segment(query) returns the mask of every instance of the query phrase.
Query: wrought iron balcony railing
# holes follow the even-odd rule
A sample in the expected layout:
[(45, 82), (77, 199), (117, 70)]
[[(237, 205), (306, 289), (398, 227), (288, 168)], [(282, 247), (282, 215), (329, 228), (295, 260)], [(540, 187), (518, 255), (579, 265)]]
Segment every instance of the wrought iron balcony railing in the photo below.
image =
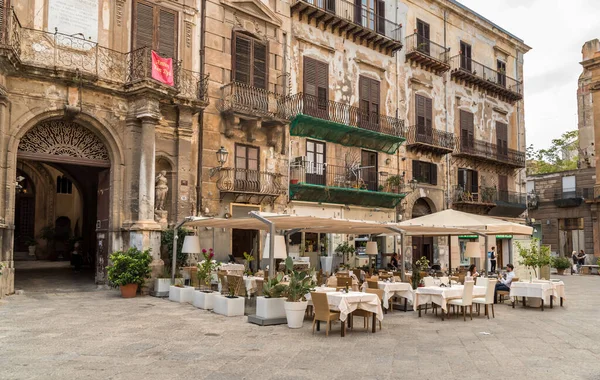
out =
[(457, 55), (450, 58), (451, 72), (452, 78), (460, 79), (479, 86), (484, 89), (498, 94), (512, 101), (520, 100), (523, 96), (522, 93), (523, 87), (521, 82), (506, 75), (506, 73), (495, 70), (484, 65), (468, 57), (461, 55)]
[(426, 67), (428, 67), (438, 73), (442, 73), (450, 69), (450, 66), (448, 62), (449, 56), (449, 49), (442, 46), (416, 33), (405, 38), (405, 43), (406, 59), (414, 61)]
[(524, 168), (526, 159), (525, 152), (522, 152), (512, 149), (501, 147), (495, 144), (476, 139), (467, 141), (463, 137), (453, 153), (456, 156), (465, 156), (477, 158), (494, 163), (516, 168)]
[(386, 19), (382, 12), (376, 12), (366, 7), (363, 2), (352, 2), (345, 0), (291, 0), (291, 11), (299, 14), (301, 21), (306, 14), (308, 22), (314, 18), (318, 26), (326, 27), (330, 25), (332, 30), (337, 30), (340, 35), (345, 35), (348, 39), (351, 35), (354, 40), (366, 41), (373, 46), (393, 52), (402, 48), (401, 37), (401, 25)]
[(501, 204), (518, 206), (523, 208), (527, 208), (527, 195), (524, 193), (516, 192), (501, 190), (497, 190), (496, 196), (495, 200), (497, 204)]
[(470, 192), (465, 190), (460, 186), (456, 186), (453, 192), (453, 202), (458, 204), (463, 203), (488, 205), (507, 206), (526, 208), (527, 206), (527, 195), (523, 193), (503, 190), (499, 190), (495, 187), (479, 187), (477, 192)]
[(217, 187), (221, 192), (240, 193), (249, 193), (259, 195), (277, 196), (285, 193), (287, 189), (281, 182), (282, 175), (277, 173), (265, 172), (254, 170), (231, 168), (221, 168), (217, 182)]
[(426, 128), (422, 126), (413, 125), (413, 126), (408, 127), (406, 136), (407, 140), (407, 147), (411, 149), (419, 149), (428, 150), (444, 154), (452, 152), (455, 147), (455, 137), (453, 133), (443, 131), (433, 128)]
[[(22, 27), (12, 9), (0, 9), (0, 13), (6, 11), (6, 23), (0, 23), (0, 48), (11, 54), (15, 64), (28, 68), (47, 70), (54, 75), (76, 76), (97, 84), (115, 89), (124, 88), (143, 81), (152, 82), (158, 85), (171, 87), (152, 78), (151, 48), (144, 47), (125, 53), (104, 47), (95, 42), (78, 37), (55, 32), (51, 33), (45, 31)], [(182, 68), (181, 62), (174, 61), (173, 66), (173, 88), (176, 97), (183, 98), (208, 104), (207, 86), (208, 76)]]
[(221, 112), (230, 113), (235, 113), (258, 117), (266, 117), (275, 118), (279, 117), (279, 106), (281, 102), (281, 96), (273, 92), (242, 83), (238, 82), (231, 82), (221, 87), (221, 98), (217, 106)]
[(351, 126), (384, 134), (403, 137), (405, 133), (403, 120), (393, 117), (381, 115), (377, 112), (369, 112), (348, 104), (334, 101), (321, 99), (316, 96), (303, 93), (300, 93), (286, 97), (282, 104), (281, 111), (286, 118), (291, 119), (297, 115), (301, 114), (332, 122)]

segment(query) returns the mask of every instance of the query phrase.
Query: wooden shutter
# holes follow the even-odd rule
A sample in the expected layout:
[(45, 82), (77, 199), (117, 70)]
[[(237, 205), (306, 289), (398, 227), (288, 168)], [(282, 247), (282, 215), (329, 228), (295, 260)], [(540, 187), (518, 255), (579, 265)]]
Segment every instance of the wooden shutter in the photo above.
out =
[(470, 172), (472, 176), (472, 184), (471, 193), (478, 193), (478, 172), (474, 170), (470, 170)]
[(303, 92), (308, 95), (314, 96), (316, 97), (318, 92), (317, 89), (317, 61), (308, 57), (304, 57), (303, 80), (304, 78), (303, 88)]
[(430, 183), (433, 185), (437, 185), (437, 165), (432, 163), (430, 163), (430, 179), (431, 177)]
[(359, 107), (364, 118), (366, 118), (365, 122), (372, 124), (372, 126), (377, 126), (379, 122), (380, 85), (379, 81), (369, 78), (361, 76), (359, 78)]
[(250, 73), (251, 69), (250, 59), (251, 61), (251, 39), (236, 34), (234, 40), (234, 61), (233, 80), (244, 84), (251, 85)]
[(473, 114), (467, 111), (461, 110), (460, 113), (461, 138), (461, 147), (466, 148), (473, 148), (474, 142), (474, 125)]
[(235, 168), (238, 170), (243, 170), (247, 169), (247, 155), (246, 146), (236, 144), (235, 149)]
[(508, 190), (508, 177), (505, 175), (499, 175), (498, 178), (498, 190), (503, 192), (507, 192)]
[(157, 50), (160, 56), (171, 58), (177, 58), (177, 21), (175, 13), (167, 10), (161, 9), (160, 8), (159, 13), (158, 42)]
[(253, 41), (253, 85), (258, 88), (267, 90), (267, 48), (265, 44), (259, 43), (257, 41)]
[(386, 30), (385, 29), (386, 25), (385, 16), (385, 1), (383, 0), (377, 0), (376, 16), (377, 22), (377, 32), (380, 34), (385, 35)]
[(432, 130), (432, 99), (428, 98), (425, 98), (425, 131), (427, 136), (431, 137), (433, 133)]
[(420, 179), (420, 161), (416, 160), (412, 160), (412, 178), (418, 180)]
[(362, 0), (356, 0), (354, 1), (355, 9), (354, 20), (356, 24), (361, 25), (362, 25)]
[(417, 20), (417, 32), (418, 36), (420, 36), (428, 40), (430, 39), (430, 25), (420, 20)]
[(326, 0), (326, 11), (330, 12), (331, 13), (335, 13), (336, 7), (336, 0)]
[(153, 49), (155, 48), (154, 43), (154, 10), (153, 6), (139, 1), (135, 3), (135, 12), (134, 45), (134, 49), (138, 49), (143, 47), (147, 47)]
[(458, 178), (457, 182), (458, 186), (464, 190), (468, 190), (465, 187), (465, 169), (458, 168)]
[(303, 92), (307, 95), (304, 100), (304, 112), (309, 115), (325, 119), (329, 119), (328, 110), (328, 64), (308, 57), (304, 57), (303, 82)]
[(508, 139), (508, 127), (506, 123), (496, 122), (496, 130), (497, 150), (498, 154), (506, 156), (508, 153), (507, 141)]
[(426, 115), (426, 98), (420, 95), (416, 95), (415, 101), (416, 105), (416, 113), (417, 135), (425, 135)]

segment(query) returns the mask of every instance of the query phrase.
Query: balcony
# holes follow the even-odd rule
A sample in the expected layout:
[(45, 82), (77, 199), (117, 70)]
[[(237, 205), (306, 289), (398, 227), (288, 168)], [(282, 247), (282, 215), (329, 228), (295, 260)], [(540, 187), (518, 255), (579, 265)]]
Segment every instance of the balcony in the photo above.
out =
[(405, 38), (406, 61), (411, 61), (417, 64), (424, 69), (429, 70), (439, 75), (449, 70), (451, 65), (448, 63), (449, 53), (450, 50), (416, 33)]
[(285, 98), (280, 111), (290, 122), (290, 132), (291, 136), (311, 137), (347, 146), (360, 147), (380, 151), (391, 154), (395, 153), (405, 139), (404, 121), (398, 118), (381, 115), (377, 112), (368, 112), (348, 104), (327, 100), (319, 99), (318, 97), (302, 93), (299, 93)]
[(581, 205), (586, 200), (594, 200), (594, 195), (593, 188), (578, 189), (572, 188), (574, 189), (566, 189), (556, 190), (554, 194), (553, 202), (556, 207), (560, 208), (577, 207)]
[(512, 78), (508, 77), (505, 73), (499, 72), (460, 54), (450, 58), (451, 76), (455, 81), (467, 83), (477, 86), (481, 89), (508, 101), (513, 102), (523, 99), (522, 91), (523, 89), (522, 83)]
[(454, 190), (452, 196), (454, 208), (463, 211), (493, 216), (512, 217), (517, 217), (527, 209), (527, 194), (503, 190), (499, 190), (495, 187), (479, 187), (477, 192), (469, 192), (464, 190), (461, 186), (457, 186)]
[(456, 147), (453, 156), (458, 157), (464, 157), (471, 158), (497, 165), (501, 165), (511, 168), (524, 168), (526, 159), (525, 152), (521, 152), (516, 150), (500, 147), (496, 144), (490, 143), (480, 140), (476, 140), (466, 141), (462, 140)]
[(407, 139), (407, 148), (419, 152), (431, 152), (436, 154), (443, 155), (450, 153), (455, 149), (455, 139), (454, 134), (433, 128), (426, 128), (414, 125), (408, 128), (406, 137)]
[(310, 24), (314, 18), (315, 25), (325, 30), (330, 27), (331, 32), (360, 43), (366, 42), (367, 46), (384, 53), (390, 55), (402, 48), (401, 33), (401, 25), (397, 24), (374, 12), (352, 2), (344, 0), (291, 0), (291, 13), (297, 15), (302, 22), (306, 14), (306, 22)]
[(290, 200), (297, 200), (341, 204), (353, 204), (368, 207), (393, 208), (407, 195), (400, 190), (389, 185), (381, 178), (379, 173), (368, 168), (340, 166), (313, 163), (297, 159), (291, 169), (290, 194)]
[(235, 197), (235, 202), (241, 201), (246, 202), (250, 202), (251, 198), (255, 197), (260, 204), (266, 198), (270, 198), (274, 200), (280, 195), (285, 194), (286, 188), (281, 182), (282, 174), (276, 173), (264, 172), (253, 170), (230, 168), (221, 168), (219, 172), (219, 177), (217, 181), (217, 186), (221, 195), (221, 201), (226, 194), (231, 194)]
[(88, 40), (56, 32), (54, 33), (23, 27), (13, 11), (0, 8), (0, 13), (6, 12), (6, 22), (0, 25), (0, 57), (13, 75), (17, 74), (46, 79), (60, 80), (70, 84), (77, 83), (83, 86), (113, 92), (131, 93), (143, 89), (151, 89), (169, 100), (199, 108), (205, 108), (209, 101), (207, 91), (208, 76), (192, 71), (183, 69), (180, 62), (173, 62), (173, 87), (152, 78), (151, 49), (145, 47), (125, 53), (110, 49)]
[(232, 82), (221, 87), (221, 98), (216, 107), (223, 113), (235, 115), (245, 120), (251, 120), (260, 119), (264, 121), (270, 121), (282, 120), (279, 111), (281, 100), (281, 96), (273, 92), (258, 88), (253, 86), (238, 82)]

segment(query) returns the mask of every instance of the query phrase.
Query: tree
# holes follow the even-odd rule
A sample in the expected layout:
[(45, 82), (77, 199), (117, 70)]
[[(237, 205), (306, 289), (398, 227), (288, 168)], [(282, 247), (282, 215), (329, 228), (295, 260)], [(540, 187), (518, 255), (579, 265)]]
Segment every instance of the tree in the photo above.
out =
[(578, 169), (578, 130), (568, 131), (563, 133), (560, 138), (552, 140), (551, 148), (536, 150), (533, 145), (528, 146), (526, 150), (527, 164), (527, 174), (540, 174), (557, 172), (561, 171)]

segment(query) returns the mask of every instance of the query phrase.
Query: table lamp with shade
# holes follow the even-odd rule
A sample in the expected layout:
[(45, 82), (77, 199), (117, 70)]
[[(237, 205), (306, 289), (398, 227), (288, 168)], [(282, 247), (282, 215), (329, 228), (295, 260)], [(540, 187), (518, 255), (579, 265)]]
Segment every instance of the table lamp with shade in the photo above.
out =
[(470, 264), (471, 262), (470, 258), (481, 258), (481, 251), (480, 244), (477, 240), (477, 242), (467, 242), (466, 244), (466, 248), (464, 253), (464, 257), (468, 257), (469, 259)]
[[(184, 237), (184, 242), (182, 248), (182, 253), (188, 254), (188, 265), (191, 265), (189, 253), (190, 254), (196, 255), (201, 253), (200, 240), (198, 236), (192, 235), (188, 235)], [(190, 272), (190, 286), (193, 281), (191, 277), (194, 274)]]
[(368, 241), (366, 245), (366, 250), (365, 252), (368, 256), (369, 254), (369, 265), (371, 268), (371, 256), (376, 256), (378, 255), (378, 251), (377, 242), (372, 241)]

